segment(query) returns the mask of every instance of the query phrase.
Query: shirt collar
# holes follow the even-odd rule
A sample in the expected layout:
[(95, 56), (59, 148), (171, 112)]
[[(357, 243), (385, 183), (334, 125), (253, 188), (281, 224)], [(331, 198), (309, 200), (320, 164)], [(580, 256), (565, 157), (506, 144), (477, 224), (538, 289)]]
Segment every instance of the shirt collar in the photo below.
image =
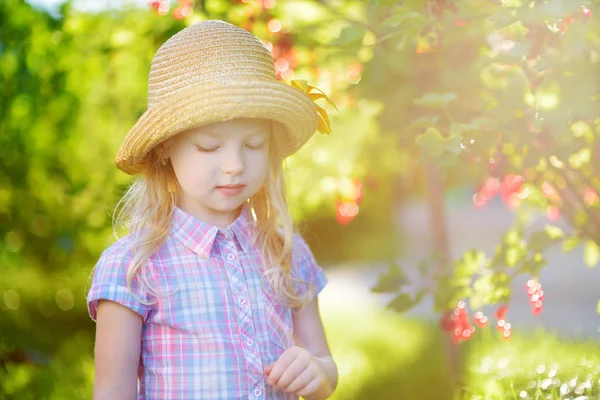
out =
[(249, 217), (248, 207), (245, 203), (240, 214), (233, 223), (223, 230), (219, 228), (203, 221), (197, 218), (177, 207), (174, 208), (171, 225), (170, 234), (188, 248), (204, 258), (208, 258), (210, 254), (215, 241), (220, 240), (235, 239), (243, 253), (248, 253), (252, 245), (252, 222)]

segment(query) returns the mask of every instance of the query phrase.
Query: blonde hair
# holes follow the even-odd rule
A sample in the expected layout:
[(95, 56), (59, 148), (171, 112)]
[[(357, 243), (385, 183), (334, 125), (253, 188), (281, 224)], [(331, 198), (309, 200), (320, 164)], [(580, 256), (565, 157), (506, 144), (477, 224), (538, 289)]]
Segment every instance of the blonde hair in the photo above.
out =
[[(129, 227), (131, 241), (129, 247), (132, 253), (132, 258), (127, 270), (127, 285), (130, 291), (133, 279), (138, 278), (141, 286), (155, 296), (159, 295), (148, 278), (146, 266), (148, 261), (164, 244), (170, 231), (171, 221), (174, 209), (177, 203), (180, 187), (170, 162), (163, 166), (155, 151), (149, 151), (142, 175), (134, 181), (117, 204), (113, 216), (113, 230), (116, 237), (120, 226)], [(269, 166), (267, 180), (262, 187), (248, 199), (248, 218), (254, 220), (255, 229), (252, 243), (259, 248), (265, 268), (265, 278), (277, 297), (295, 307), (305, 304), (312, 294), (310, 286), (303, 296), (297, 293), (297, 284), (309, 286), (301, 279), (292, 273), (293, 223), (287, 207), (286, 192), (283, 170), (283, 158), (281, 154), (281, 139), (272, 134)]]

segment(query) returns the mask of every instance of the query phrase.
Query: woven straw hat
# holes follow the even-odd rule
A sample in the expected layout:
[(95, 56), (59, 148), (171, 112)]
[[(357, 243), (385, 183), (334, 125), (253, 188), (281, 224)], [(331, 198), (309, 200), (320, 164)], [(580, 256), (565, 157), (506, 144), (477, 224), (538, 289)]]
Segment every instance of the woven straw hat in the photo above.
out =
[(174, 35), (159, 48), (152, 61), (148, 85), (148, 108), (125, 137), (115, 161), (118, 168), (129, 174), (141, 173), (149, 152), (159, 143), (189, 128), (242, 117), (274, 120), (274, 135), (288, 135), (283, 142), (285, 156), (293, 154), (310, 138), (325, 119), (328, 125), (327, 115), (323, 116), (322, 109), (313, 102), (317, 98), (328, 98), (324, 95), (312, 93), (297, 84), (289, 85), (276, 79), (273, 60), (270, 52), (260, 40), (250, 32), (225, 22), (210, 20), (193, 24)]

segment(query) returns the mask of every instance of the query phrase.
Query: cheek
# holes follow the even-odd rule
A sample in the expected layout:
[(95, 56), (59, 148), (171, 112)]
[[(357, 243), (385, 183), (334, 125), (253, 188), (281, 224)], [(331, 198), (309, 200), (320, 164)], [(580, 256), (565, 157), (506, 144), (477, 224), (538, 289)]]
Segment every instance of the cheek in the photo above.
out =
[(248, 165), (252, 165), (253, 173), (254, 176), (261, 179), (266, 178), (268, 171), (269, 160), (269, 156), (268, 152), (261, 152), (261, 153), (253, 155), (250, 160)]
[(207, 159), (200, 154), (190, 154), (186, 157), (181, 157), (172, 159), (172, 163), (174, 171), (181, 185), (185, 188), (191, 185), (195, 186), (202, 181), (207, 180), (210, 169), (210, 160)]

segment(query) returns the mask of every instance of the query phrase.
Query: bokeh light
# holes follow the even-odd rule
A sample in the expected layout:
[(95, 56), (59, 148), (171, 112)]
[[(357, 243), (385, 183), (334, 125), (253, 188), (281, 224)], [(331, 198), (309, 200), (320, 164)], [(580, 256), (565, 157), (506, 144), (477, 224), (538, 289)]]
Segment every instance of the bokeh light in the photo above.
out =
[(279, 20), (275, 19), (273, 19), (268, 22), (268, 28), (271, 32), (275, 33), (279, 32), (282, 28), (282, 24)]

